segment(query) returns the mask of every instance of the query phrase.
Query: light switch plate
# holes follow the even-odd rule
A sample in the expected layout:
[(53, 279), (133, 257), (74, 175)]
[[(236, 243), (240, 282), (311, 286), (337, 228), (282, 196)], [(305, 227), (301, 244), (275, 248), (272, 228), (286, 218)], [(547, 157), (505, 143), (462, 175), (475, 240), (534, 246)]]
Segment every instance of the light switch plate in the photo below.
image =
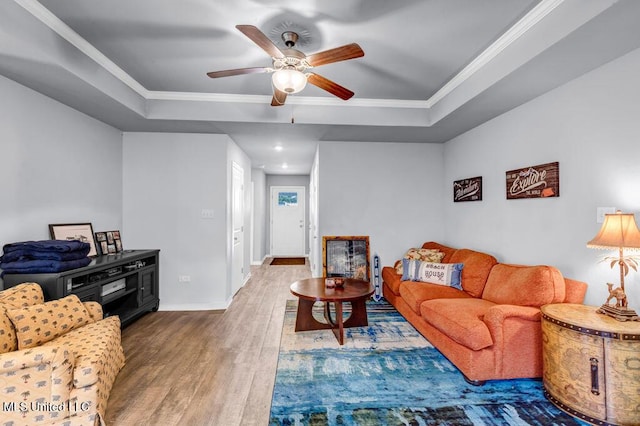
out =
[(202, 209), (201, 212), (201, 218), (206, 219), (213, 219), (214, 217), (214, 210), (212, 209)]

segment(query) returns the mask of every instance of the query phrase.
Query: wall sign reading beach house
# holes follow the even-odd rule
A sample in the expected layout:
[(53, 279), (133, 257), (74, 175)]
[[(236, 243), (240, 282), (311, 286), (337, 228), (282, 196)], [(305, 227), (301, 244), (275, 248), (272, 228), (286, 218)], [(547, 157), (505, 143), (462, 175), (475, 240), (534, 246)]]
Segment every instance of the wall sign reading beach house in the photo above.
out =
[(540, 165), (527, 167), (506, 172), (506, 199), (536, 198), (559, 197), (559, 162), (555, 162)]
[(474, 201), (482, 201), (482, 177), (481, 176), (459, 180), (453, 182), (453, 202)]

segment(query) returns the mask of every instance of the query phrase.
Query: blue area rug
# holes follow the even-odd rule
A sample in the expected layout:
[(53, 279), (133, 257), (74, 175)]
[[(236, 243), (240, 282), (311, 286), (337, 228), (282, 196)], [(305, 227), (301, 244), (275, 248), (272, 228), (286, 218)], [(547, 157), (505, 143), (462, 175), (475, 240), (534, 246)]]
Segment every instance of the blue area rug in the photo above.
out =
[(481, 388), (468, 384), (457, 369), (407, 322), (392, 306), (385, 302), (369, 302), (367, 306), (369, 327), (345, 329), (345, 345), (340, 346), (330, 330), (311, 331), (295, 333), (294, 329), (297, 301), (287, 301), (276, 379), (271, 407), (270, 426), (295, 425), (482, 425), (582, 425), (586, 424), (556, 409), (543, 395), (542, 382), (534, 379), (490, 381)]

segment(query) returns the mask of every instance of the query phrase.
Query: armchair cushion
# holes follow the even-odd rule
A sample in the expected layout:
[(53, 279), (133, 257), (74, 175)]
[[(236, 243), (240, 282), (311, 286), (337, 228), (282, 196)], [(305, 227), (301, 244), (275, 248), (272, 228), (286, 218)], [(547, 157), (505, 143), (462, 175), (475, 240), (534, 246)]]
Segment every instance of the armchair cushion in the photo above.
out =
[(0, 304), (0, 354), (9, 352), (17, 350), (17, 341), (14, 328), (7, 313), (6, 305)]
[(41, 286), (36, 283), (23, 283), (18, 285), (1, 291), (0, 294), (0, 303), (13, 308), (17, 308), (35, 305), (36, 304), (40, 304), (44, 302), (44, 297)]
[(7, 313), (7, 309), (18, 308), (44, 303), (44, 299), (41, 287), (35, 283), (23, 283), (0, 292), (0, 354), (18, 350), (18, 343), (14, 327)]
[(76, 295), (70, 295), (64, 298), (37, 305), (15, 309), (7, 310), (7, 314), (15, 327), (19, 350), (39, 346), (78, 327), (88, 324), (91, 320), (90, 314)]
[(86, 308), (91, 318), (91, 322), (94, 322), (103, 319), (104, 314), (103, 313), (103, 309), (100, 303), (93, 301), (82, 302), (85, 308)]

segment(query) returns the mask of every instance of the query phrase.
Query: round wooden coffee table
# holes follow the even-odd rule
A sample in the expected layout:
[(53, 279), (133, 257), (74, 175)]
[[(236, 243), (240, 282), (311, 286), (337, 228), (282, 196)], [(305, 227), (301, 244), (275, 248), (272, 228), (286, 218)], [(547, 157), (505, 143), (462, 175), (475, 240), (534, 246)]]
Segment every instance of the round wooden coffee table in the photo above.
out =
[[(366, 299), (374, 293), (374, 286), (370, 282), (354, 279), (345, 279), (344, 287), (327, 288), (325, 284), (325, 278), (312, 278), (297, 281), (290, 285), (290, 292), (299, 298), (297, 311), (295, 331), (302, 331), (326, 329), (331, 329), (336, 337), (340, 345), (344, 345), (344, 328), (366, 326), (368, 325), (366, 306)], [(315, 319), (312, 312), (314, 303), (318, 301), (324, 302), (324, 316), (327, 322), (323, 323)], [(343, 316), (343, 302), (350, 302), (352, 307), (351, 315), (344, 321)], [(335, 318), (331, 316), (331, 304), (334, 304)]]

